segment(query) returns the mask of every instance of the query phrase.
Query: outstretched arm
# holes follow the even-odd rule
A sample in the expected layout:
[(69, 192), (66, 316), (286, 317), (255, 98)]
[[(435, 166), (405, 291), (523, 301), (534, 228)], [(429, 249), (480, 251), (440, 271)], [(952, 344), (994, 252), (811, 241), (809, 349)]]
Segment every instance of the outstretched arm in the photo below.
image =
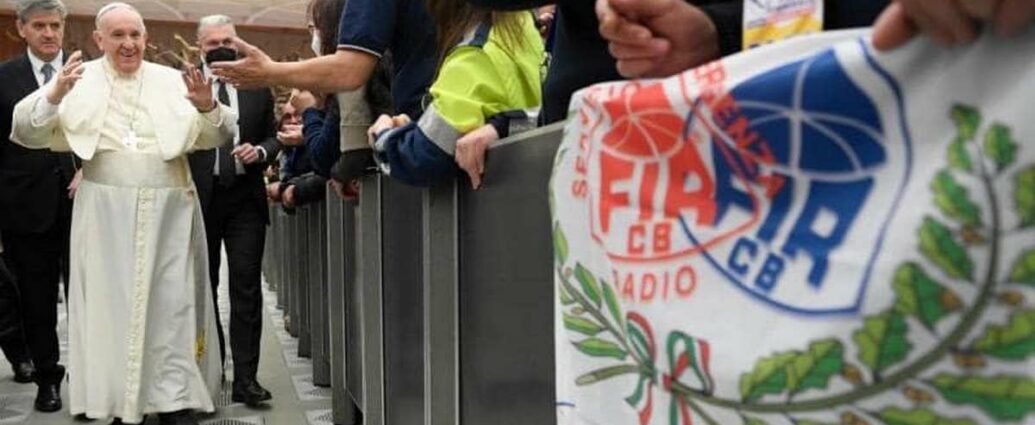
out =
[(379, 59), (372, 54), (350, 49), (341, 49), (332, 54), (297, 62), (276, 62), (260, 49), (240, 39), (235, 39), (236, 46), (245, 57), (234, 62), (223, 62), (212, 64), (213, 72), (236, 86), (243, 88), (254, 88), (276, 86), (287, 86), (317, 92), (330, 93), (355, 90), (363, 86), (370, 77)]

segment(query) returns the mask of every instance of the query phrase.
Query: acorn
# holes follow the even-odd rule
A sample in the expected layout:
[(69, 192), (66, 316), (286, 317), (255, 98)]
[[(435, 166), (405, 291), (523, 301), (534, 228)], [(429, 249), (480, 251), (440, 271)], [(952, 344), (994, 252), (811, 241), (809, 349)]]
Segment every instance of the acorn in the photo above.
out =
[(1020, 292), (1011, 290), (1012, 291), (1006, 291), (1001, 293), (997, 296), (997, 300), (1000, 304), (1012, 307), (1017, 307), (1023, 305), (1025, 301), (1024, 295)]
[(963, 307), (963, 303), (961, 299), (952, 291), (947, 290), (943, 291), (940, 297), (940, 301), (943, 308), (948, 311), (957, 311)]
[(932, 394), (924, 390), (911, 386), (906, 385), (902, 390), (903, 393), (906, 398), (918, 404), (929, 404), (934, 402), (934, 398)]
[(986, 366), (986, 362), (983, 356), (979, 354), (971, 352), (957, 352), (953, 354), (953, 358), (956, 365), (962, 368), (967, 369), (982, 368)]
[(859, 385), (863, 383), (863, 376), (860, 370), (856, 367), (852, 365), (845, 365), (841, 371), (841, 375), (845, 380), (854, 385)]
[(841, 425), (870, 425), (867, 421), (861, 417), (853, 413), (849, 412), (844, 412), (841, 416)]
[(985, 243), (985, 238), (972, 226), (968, 225), (963, 227), (961, 232), (963, 241), (968, 245), (972, 245), (981, 244)]

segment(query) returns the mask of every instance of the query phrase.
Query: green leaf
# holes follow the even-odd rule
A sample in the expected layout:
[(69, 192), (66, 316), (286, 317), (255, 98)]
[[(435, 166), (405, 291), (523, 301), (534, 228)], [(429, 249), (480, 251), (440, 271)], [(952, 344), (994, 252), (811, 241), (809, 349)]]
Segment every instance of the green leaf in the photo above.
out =
[(807, 420), (800, 420), (794, 421), (794, 425), (840, 425), (842, 424), (835, 422), (834, 423), (828, 422), (824, 422), (805, 419)]
[(966, 141), (973, 140), (976, 135), (981, 122), (981, 117), (980, 112), (974, 108), (969, 106), (956, 104), (951, 110), (950, 115), (956, 125), (959, 138)]
[(951, 419), (939, 416), (930, 410), (926, 409), (917, 409), (909, 410), (897, 408), (886, 408), (875, 415), (887, 425), (972, 425), (976, 423), (969, 418), (961, 419)]
[(621, 365), (611, 366), (589, 372), (580, 376), (576, 380), (576, 385), (583, 386), (610, 379), (619, 376), (636, 373), (640, 373), (639, 365), (623, 364)]
[(927, 258), (936, 264), (950, 276), (963, 279), (972, 279), (974, 264), (965, 250), (953, 237), (952, 233), (947, 227), (931, 217), (925, 217), (919, 233), (921, 251)]
[(581, 333), (589, 336), (593, 336), (601, 332), (605, 328), (590, 320), (568, 314), (564, 314), (563, 318), (565, 326), (567, 329)]
[(760, 419), (751, 417), (743, 417), (744, 425), (768, 425), (768, 423)]
[(608, 309), (618, 328), (620, 329), (624, 327), (623, 317), (622, 312), (615, 294), (611, 286), (605, 281), (601, 286), (605, 302), (606, 302)]
[(973, 170), (971, 155), (967, 149), (967, 141), (961, 138), (958, 138), (950, 144), (947, 153), (948, 161), (949, 165), (956, 169), (969, 172)]
[(907, 263), (900, 266), (896, 271), (893, 281), (893, 289), (896, 295), (895, 311), (907, 315), (914, 316), (929, 329), (933, 329), (937, 322), (952, 312), (960, 309), (962, 304), (958, 296), (925, 273), (921, 266), (915, 263)]
[(555, 258), (558, 264), (563, 264), (567, 261), (569, 253), (569, 245), (563, 231), (558, 223), (554, 225), (553, 240)]
[(981, 212), (977, 205), (970, 200), (967, 190), (959, 184), (948, 170), (941, 170), (931, 184), (931, 188), (934, 193), (937, 206), (948, 216), (965, 225), (976, 226), (981, 225)]
[(1014, 198), (1016, 205), (1017, 213), (1020, 218), (1022, 227), (1026, 227), (1035, 225), (1035, 167), (1030, 167), (1017, 174), (1015, 184)]
[(1002, 170), (1011, 165), (1016, 160), (1017, 145), (1012, 137), (1010, 128), (1004, 125), (996, 123), (986, 132), (984, 144), (985, 154), (996, 163), (997, 170)]
[(558, 293), (560, 298), (560, 300), (563, 306), (567, 306), (576, 303), (576, 301), (569, 293), (565, 285), (562, 284), (557, 286)]
[(739, 385), (741, 394), (745, 401), (754, 401), (767, 394), (780, 394), (786, 390), (788, 383), (788, 365), (797, 354), (793, 353), (781, 353), (759, 360), (752, 371), (741, 376)]
[(755, 400), (767, 394), (778, 394), (786, 392), (793, 395), (809, 389), (825, 389), (833, 376), (839, 375), (844, 365), (843, 356), (844, 350), (840, 341), (829, 339), (811, 343), (807, 352), (795, 351), (777, 354), (759, 361), (751, 372), (742, 376), (740, 382), (741, 395), (747, 400)]
[(576, 278), (579, 282), (585, 295), (591, 300), (596, 307), (601, 307), (601, 293), (600, 286), (596, 278), (585, 268), (580, 264), (576, 264), (574, 273)]
[(1035, 383), (1029, 377), (1000, 375), (995, 377), (960, 377), (947, 374), (941, 374), (930, 383), (945, 399), (954, 404), (964, 404), (976, 406), (989, 416), (998, 421), (1017, 421), (1024, 418), (1035, 410)]
[(1029, 309), (1012, 314), (1007, 325), (1003, 326), (988, 326), (984, 334), (974, 345), (975, 350), (986, 355), (1006, 360), (1024, 360), (1035, 352), (1035, 309)]
[(584, 353), (593, 357), (609, 357), (624, 360), (627, 355), (627, 353), (614, 343), (597, 338), (589, 338), (574, 344), (578, 349)]
[(1035, 286), (1035, 249), (1032, 249), (1025, 252), (1016, 260), (1011, 269), (1009, 280), (1013, 282)]
[(903, 317), (899, 312), (891, 311), (876, 316), (872, 316), (865, 319), (863, 328), (853, 333), (853, 338), (859, 349), (859, 360), (868, 367), (875, 375), (879, 375), (891, 366), (904, 360), (912, 347), (906, 338), (907, 326)]

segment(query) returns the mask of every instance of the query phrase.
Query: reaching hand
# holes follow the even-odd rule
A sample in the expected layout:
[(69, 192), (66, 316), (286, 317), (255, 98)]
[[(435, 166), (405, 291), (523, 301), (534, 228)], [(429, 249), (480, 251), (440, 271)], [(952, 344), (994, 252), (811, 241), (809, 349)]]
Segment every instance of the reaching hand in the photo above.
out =
[(242, 58), (235, 61), (215, 63), (211, 65), (213, 73), (239, 88), (251, 89), (264, 87), (268, 86), (267, 81), (270, 67), (275, 63), (267, 54), (260, 49), (240, 39), (235, 37), (234, 44)]
[(206, 78), (198, 68), (192, 65), (187, 65), (182, 74), (182, 78), (187, 88), (187, 93), (186, 97), (198, 111), (205, 112), (211, 111), (217, 106), (212, 95), (212, 78)]
[(1035, 0), (897, 0), (886, 8), (874, 25), (873, 44), (878, 50), (888, 50), (901, 46), (910, 40), (919, 32), (927, 35), (940, 44), (947, 46), (970, 43), (977, 38), (978, 23), (988, 23), (1000, 36), (1012, 36), (1031, 26), (1035, 19)]
[(455, 159), (459, 167), (467, 173), (471, 181), (473, 189), (478, 189), (482, 182), (482, 177), (484, 173), (485, 153), (490, 143), (499, 139), (499, 136), (494, 126), (490, 125), (485, 125), (477, 129), (468, 133), (459, 139), (456, 146)]
[(74, 87), (81, 78), (84, 71), (82, 55), (82, 51), (76, 51), (68, 58), (46, 96), (48, 102), (54, 105), (60, 104), (63, 99)]
[(681, 0), (597, 0), (596, 9), (600, 24), (600, 33), (609, 43), (609, 51), (617, 60), (617, 70), (623, 76), (629, 78), (652, 77), (667, 77), (719, 58), (718, 32), (714, 24), (700, 9)]
[(294, 147), (303, 145), (305, 141), (304, 139), (303, 126), (298, 124), (285, 124), (282, 128), (282, 130), (277, 132), (277, 139), (282, 145)]

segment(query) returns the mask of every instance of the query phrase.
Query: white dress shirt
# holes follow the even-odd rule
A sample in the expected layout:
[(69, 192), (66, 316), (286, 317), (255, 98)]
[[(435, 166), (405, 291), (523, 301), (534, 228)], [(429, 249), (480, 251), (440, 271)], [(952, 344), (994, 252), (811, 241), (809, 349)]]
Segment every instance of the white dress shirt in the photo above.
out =
[(42, 70), (45, 64), (49, 63), (53, 67), (54, 73), (52, 74), (52, 78), (61, 72), (63, 64), (63, 52), (59, 52), (57, 56), (50, 62), (46, 62), (34, 55), (30, 49), (27, 53), (28, 58), (32, 67), (34, 76), (37, 82), (40, 87), (44, 86), (45, 76)]
[[(232, 84), (226, 84), (226, 88), (230, 102), (230, 107), (240, 116), (238, 93), (237, 89)], [(203, 73), (206, 78), (213, 78), (212, 91), (213, 99), (219, 102), (218, 92), (219, 86), (222, 82), (212, 74), (211, 69), (207, 65), (203, 65)], [(245, 170), (243, 164), (235, 157), (236, 174), (241, 175), (245, 174)], [(233, 145), (235, 148), (240, 142), (240, 128), (235, 126)], [(219, 162), (218, 157), (213, 167), (214, 175), (220, 175)], [(216, 149), (232, 149), (234, 148), (225, 146)], [(260, 149), (263, 160), (265, 156), (265, 151)]]

